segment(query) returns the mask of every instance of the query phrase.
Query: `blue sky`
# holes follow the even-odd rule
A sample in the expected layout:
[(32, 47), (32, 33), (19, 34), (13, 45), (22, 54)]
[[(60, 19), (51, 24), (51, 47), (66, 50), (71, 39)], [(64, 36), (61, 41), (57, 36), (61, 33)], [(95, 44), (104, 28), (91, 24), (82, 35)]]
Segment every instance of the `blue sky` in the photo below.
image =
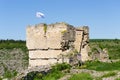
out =
[[(0, 0), (0, 39), (12, 39), (19, 40), (17, 39), (25, 40), (26, 38), (26, 29), (27, 25), (34, 25), (40, 23), (45, 23), (49, 24), (59, 22), (66, 22), (74, 26), (81, 26), (85, 25), (89, 26), (90, 30), (90, 38), (94, 39), (98, 38), (113, 39), (117, 38), (120, 39), (120, 0)], [(40, 18), (36, 18), (36, 16), (35, 16), (37, 11), (39, 11), (45, 14), (45, 18), (44, 19)]]

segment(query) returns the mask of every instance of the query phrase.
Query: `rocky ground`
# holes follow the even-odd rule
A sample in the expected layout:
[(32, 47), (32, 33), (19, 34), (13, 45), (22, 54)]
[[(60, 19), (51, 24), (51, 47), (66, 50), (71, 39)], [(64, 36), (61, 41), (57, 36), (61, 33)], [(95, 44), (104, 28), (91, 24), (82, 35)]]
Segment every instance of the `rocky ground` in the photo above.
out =
[(22, 51), (24, 50), (13, 48), (15, 49), (0, 49), (0, 75), (2, 75), (7, 71), (11, 71), (11, 72), (15, 70), (15, 71), (20, 72), (22, 70), (27, 69), (28, 62), (29, 61), (24, 58), (26, 58), (25, 54), (26, 53)]
[[(67, 80), (71, 77), (73, 76), (71, 75), (82, 73), (89, 73), (93, 78), (93, 80), (115, 80), (119, 78), (120, 78), (120, 71), (116, 70), (112, 71), (99, 71), (84, 69), (70, 69), (70, 72), (65, 74), (65, 76), (60, 78), (59, 80)], [(48, 65), (44, 66), (36, 67), (28, 69), (27, 70), (22, 72), (19, 74), (18, 75), (14, 80), (21, 80), (19, 79), (27, 75), (27, 73), (34, 71), (42, 72), (43, 71), (47, 73), (51, 68), (50, 65)]]

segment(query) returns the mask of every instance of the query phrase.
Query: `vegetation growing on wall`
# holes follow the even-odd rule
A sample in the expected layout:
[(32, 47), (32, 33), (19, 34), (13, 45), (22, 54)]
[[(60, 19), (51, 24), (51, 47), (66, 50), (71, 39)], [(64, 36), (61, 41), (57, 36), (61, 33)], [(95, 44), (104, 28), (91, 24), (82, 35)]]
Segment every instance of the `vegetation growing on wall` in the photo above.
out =
[(68, 30), (64, 30), (60, 32), (63, 34), (64, 35), (67, 31)]
[(46, 35), (47, 29), (47, 24), (44, 24), (44, 32)]

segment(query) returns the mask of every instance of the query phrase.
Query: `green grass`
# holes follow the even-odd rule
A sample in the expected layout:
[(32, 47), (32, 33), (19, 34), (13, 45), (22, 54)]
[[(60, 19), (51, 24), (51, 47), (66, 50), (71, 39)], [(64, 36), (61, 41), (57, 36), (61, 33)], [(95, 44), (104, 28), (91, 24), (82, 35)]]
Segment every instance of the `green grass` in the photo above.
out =
[(110, 72), (105, 74), (100, 78), (102, 78), (107, 77), (114, 76), (118, 73), (114, 72)]
[[(65, 74), (60, 71), (55, 71), (57, 72), (53, 72), (49, 74), (47, 74), (44, 78), (43, 76), (42, 80), (55, 80), (59, 79), (59, 78), (64, 76)], [(39, 80), (39, 79), (38, 78), (38, 80)]]
[(52, 69), (51, 72), (47, 74), (47, 75), (42, 78), (42, 80), (55, 80), (59, 79), (59, 78), (64, 76), (65, 74), (64, 70), (68, 70), (72, 67), (70, 65), (66, 63), (61, 63), (63, 64), (57, 64), (53, 66), (52, 65)]
[(120, 61), (112, 63), (108, 63), (96, 61), (89, 61), (84, 64), (88, 66), (86, 68), (91, 70), (102, 71), (107, 71), (120, 70)]
[(120, 78), (116, 78), (118, 79), (114, 79), (116, 80), (120, 80)]
[(86, 73), (78, 73), (80, 74), (75, 74), (71, 77), (70, 78), (69, 80), (93, 80), (93, 79), (90, 74)]
[[(63, 64), (57, 64), (53, 66), (52, 67), (51, 71), (47, 73), (43, 72), (44, 73), (40, 72), (34, 72), (28, 73), (26, 77), (27, 79), (28, 80), (56, 80), (62, 77), (67, 73), (68, 73), (70, 68), (72, 67), (70, 65), (66, 63), (61, 63)], [(67, 69), (68, 71), (68, 72), (65, 72)], [(25, 78), (22, 80), (27, 80)]]
[(52, 66), (52, 72), (58, 71), (62, 71), (68, 69), (72, 68), (71, 67), (70, 65), (66, 63), (61, 63), (63, 64), (59, 63), (55, 64), (57, 65)]

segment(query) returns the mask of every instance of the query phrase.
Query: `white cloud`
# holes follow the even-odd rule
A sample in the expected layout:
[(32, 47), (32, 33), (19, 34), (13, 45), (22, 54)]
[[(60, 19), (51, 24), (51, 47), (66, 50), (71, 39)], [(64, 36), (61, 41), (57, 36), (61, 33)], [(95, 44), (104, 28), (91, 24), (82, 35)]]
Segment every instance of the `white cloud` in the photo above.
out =
[(36, 12), (36, 17), (39, 18), (44, 18), (46, 16), (44, 14), (40, 12)]

